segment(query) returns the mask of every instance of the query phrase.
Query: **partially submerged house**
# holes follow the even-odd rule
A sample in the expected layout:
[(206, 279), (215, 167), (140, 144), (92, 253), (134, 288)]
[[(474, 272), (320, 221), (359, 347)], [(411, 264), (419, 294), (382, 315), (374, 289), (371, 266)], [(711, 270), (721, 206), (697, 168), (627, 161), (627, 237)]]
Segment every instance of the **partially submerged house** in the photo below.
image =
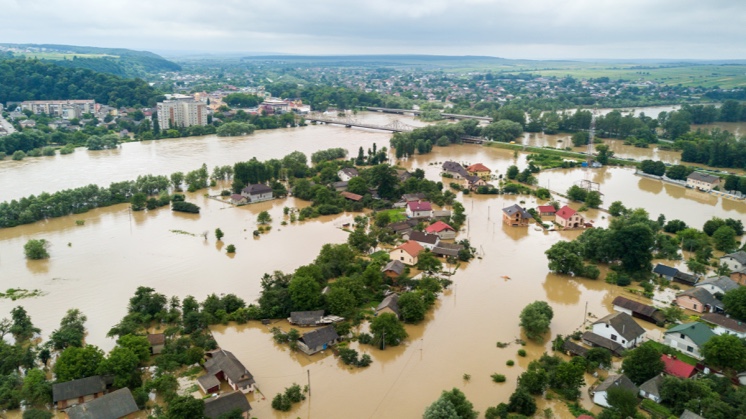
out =
[(611, 375), (595, 388), (592, 391), (593, 402), (604, 407), (611, 407), (607, 399), (609, 388), (622, 388), (630, 391), (637, 396), (639, 390), (629, 378), (622, 374), (619, 375)]
[(703, 288), (694, 287), (676, 295), (675, 301), (678, 306), (687, 309), (700, 313), (717, 312), (724, 312), (724, 306), (722, 302), (713, 296), (710, 292)]
[(433, 248), (431, 252), (435, 255), (441, 257), (458, 257), (459, 253), (464, 247), (463, 245), (451, 243), (439, 242), (437, 246)]
[(354, 202), (358, 202), (362, 200), (363, 196), (349, 192), (345, 191), (344, 191), (339, 194), (344, 198), (350, 200)]
[(531, 216), (524, 208), (517, 204), (512, 205), (502, 209), (503, 215), (503, 222), (508, 225), (513, 226), (527, 226), (532, 218)]
[(678, 273), (678, 269), (659, 263), (653, 268), (652, 272), (657, 275), (661, 278), (671, 281), (673, 280), (675, 275)]
[(415, 241), (410, 240), (405, 243), (400, 245), (392, 250), (389, 254), (391, 260), (398, 260), (406, 265), (413, 266), (417, 264), (419, 255), (424, 249), (420, 244)]
[(577, 211), (566, 205), (561, 208), (555, 213), (555, 222), (562, 227), (567, 229), (570, 228), (579, 228), (584, 226), (585, 222), (584, 217), (577, 212)]
[(160, 354), (164, 348), (165, 344), (165, 334), (161, 333), (155, 334), (148, 334), (147, 337), (150, 347), (150, 351), (151, 355)]
[(702, 320), (714, 326), (713, 331), (716, 335), (730, 334), (734, 335), (742, 339), (746, 339), (746, 323), (739, 320), (724, 316), (725, 315), (714, 313), (708, 313), (701, 316)]
[(69, 419), (111, 419), (134, 418), (139, 409), (130, 390), (126, 387), (107, 394), (101, 397), (73, 407), (66, 412)]
[(442, 221), (437, 221), (430, 225), (425, 228), (425, 232), (436, 235), (442, 240), (455, 239), (456, 235), (456, 230), (452, 227), (446, 223)]
[(232, 389), (244, 393), (253, 392), (255, 381), (252, 374), (248, 370), (231, 352), (222, 349), (218, 349), (207, 353), (208, 358), (203, 365), (206, 370), (206, 374), (197, 378), (198, 383), (203, 392), (208, 393), (218, 392), (221, 381), (226, 381)]
[(727, 276), (721, 276), (707, 279), (698, 283), (695, 287), (703, 288), (713, 295), (713, 296), (719, 294), (723, 295), (727, 292), (736, 289), (740, 287), (740, 285)]
[(719, 260), (720, 264), (724, 264), (732, 271), (739, 271), (746, 268), (746, 251), (741, 250), (736, 252), (724, 255)]
[(406, 267), (401, 261), (397, 260), (392, 260), (385, 265), (382, 269), (383, 274), (390, 278), (397, 278), (402, 275), (405, 271)]
[(716, 335), (710, 328), (703, 323), (696, 322), (677, 325), (666, 331), (664, 335), (664, 344), (698, 359), (702, 359), (701, 351), (701, 347), (712, 338)]
[(687, 409), (685, 409), (679, 418), (680, 419), (705, 419), (705, 418)]
[(353, 168), (343, 168), (338, 171), (337, 174), (341, 181), (348, 181), (355, 177), (359, 176), (359, 173), (357, 169)]
[(620, 344), (626, 349), (634, 348), (643, 341), (645, 333), (645, 329), (638, 325), (630, 315), (622, 312), (615, 312), (604, 317), (593, 323), (592, 328), (593, 333)]
[(599, 335), (590, 331), (587, 331), (582, 334), (582, 341), (587, 345), (593, 347), (601, 347), (606, 349), (612, 352), (616, 356), (621, 356), (624, 351), (624, 347), (619, 343)]
[(541, 205), (537, 207), (537, 212), (538, 212), (540, 216), (555, 216), (557, 210), (551, 205)]
[(249, 413), (252, 408), (246, 397), (243, 393), (236, 391), (224, 394), (217, 397), (212, 397), (205, 400), (204, 410), (204, 414), (207, 418), (216, 419), (223, 415), (237, 410), (241, 412), (241, 418), (249, 419)]
[(692, 188), (703, 191), (709, 192), (720, 184), (720, 177), (695, 171), (688, 175), (686, 181), (686, 186)]
[(588, 349), (582, 346), (575, 343), (571, 339), (566, 339), (563, 343), (563, 351), (567, 354), (573, 356), (586, 356), (588, 352)]
[(481, 163), (477, 163), (471, 165), (466, 168), (466, 170), (470, 175), (481, 177), (479, 178), (489, 177), (491, 173), (491, 170)]
[(665, 322), (665, 316), (660, 310), (652, 306), (635, 301), (622, 296), (616, 296), (612, 302), (612, 306), (615, 311), (627, 313), (633, 317), (652, 323), (659, 325), (663, 325)]
[(434, 234), (430, 234), (419, 231), (412, 231), (409, 236), (409, 240), (419, 243), (422, 247), (426, 249), (431, 250), (438, 245), (440, 239), (438, 235)]
[(456, 162), (450, 161), (445, 161), (442, 166), (442, 174), (449, 176), (455, 179), (462, 179), (469, 175), (464, 167), (460, 164)]
[(385, 297), (381, 303), (376, 307), (376, 315), (383, 313), (388, 313), (395, 314), (398, 318), (400, 315), (400, 310), (398, 304), (399, 294), (393, 293)]
[(246, 198), (248, 203), (253, 203), (265, 201), (273, 199), (273, 193), (272, 189), (268, 186), (264, 184), (252, 184), (242, 189), (241, 194), (243, 196)]
[(299, 311), (291, 312), (289, 317), (288, 322), (294, 325), (305, 327), (315, 326), (320, 325), (324, 314), (324, 310), (316, 310), (314, 311)]
[(306, 333), (301, 336), (298, 341), (298, 346), (300, 350), (308, 355), (312, 355), (318, 352), (325, 350), (330, 346), (339, 342), (340, 338), (333, 326), (327, 326)]
[(72, 406), (93, 400), (104, 395), (107, 385), (105, 378), (99, 375), (60, 383), (56, 383), (52, 385), (53, 401), (54, 406), (58, 409), (65, 409)]

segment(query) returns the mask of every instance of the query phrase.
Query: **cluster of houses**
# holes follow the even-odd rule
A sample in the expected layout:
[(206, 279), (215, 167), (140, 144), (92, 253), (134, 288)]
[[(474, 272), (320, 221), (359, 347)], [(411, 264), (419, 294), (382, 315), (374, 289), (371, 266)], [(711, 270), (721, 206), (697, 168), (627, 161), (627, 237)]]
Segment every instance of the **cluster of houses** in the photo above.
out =
[(446, 177), (461, 180), (465, 180), (469, 189), (473, 190), (483, 186), (493, 187), (488, 182), (491, 175), (491, 170), (481, 163), (473, 164), (465, 168), (459, 162), (447, 161), (442, 164), (442, 170), (441, 174)]
[[(316, 310), (314, 311), (301, 311), (291, 312), (290, 316), (287, 320), (291, 324), (303, 327), (314, 327), (323, 326), (301, 335), (297, 342), (298, 347), (304, 354), (311, 355), (325, 350), (339, 342), (341, 338), (336, 331), (332, 324), (345, 320), (341, 317), (329, 315), (325, 316), (323, 310)], [(328, 290), (326, 287), (322, 294)]]
[[(566, 205), (558, 210), (553, 205), (541, 205), (536, 208), (536, 212), (542, 217), (554, 217), (553, 220), (556, 224), (564, 229), (587, 228), (592, 227), (592, 224), (586, 222), (585, 218), (577, 211)], [(527, 210), (518, 204), (514, 204), (502, 209), (503, 215), (503, 223), (510, 226), (527, 226), (533, 218)]]

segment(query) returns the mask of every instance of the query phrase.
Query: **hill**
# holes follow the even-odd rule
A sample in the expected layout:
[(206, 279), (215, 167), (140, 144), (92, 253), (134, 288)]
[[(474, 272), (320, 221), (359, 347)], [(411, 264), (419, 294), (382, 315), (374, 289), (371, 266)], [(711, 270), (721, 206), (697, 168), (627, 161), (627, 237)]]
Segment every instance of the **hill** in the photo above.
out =
[(98, 103), (119, 107), (124, 106), (153, 106), (160, 96), (159, 92), (140, 79), (127, 79), (104, 73), (98, 73), (87, 69), (63, 67), (39, 60), (16, 59), (0, 60), (0, 103), (15, 102), (30, 100), (94, 99)]
[(45, 61), (49, 61), (61, 66), (71, 68), (83, 68), (99, 72), (104, 72), (120, 76), (135, 77), (147, 74), (168, 71), (177, 71), (181, 69), (179, 65), (151, 52), (145, 51), (138, 51), (120, 48), (105, 48), (81, 46), (46, 44), (16, 44), (0, 43), (0, 48), (11, 52), (14, 58), (34, 58)]

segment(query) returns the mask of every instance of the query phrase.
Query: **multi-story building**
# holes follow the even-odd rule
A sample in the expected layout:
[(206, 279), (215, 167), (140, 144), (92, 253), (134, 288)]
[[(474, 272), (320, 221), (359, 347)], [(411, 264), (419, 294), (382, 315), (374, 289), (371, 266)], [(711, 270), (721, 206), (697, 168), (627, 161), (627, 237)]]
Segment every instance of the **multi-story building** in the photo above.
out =
[(84, 113), (94, 113), (96, 110), (96, 102), (91, 98), (90, 100), (60, 100), (38, 101), (25, 101), (20, 104), (21, 110), (30, 110), (35, 114), (46, 114), (53, 117), (59, 117), (67, 120), (77, 118), (81, 118)]
[(165, 100), (167, 101), (157, 103), (157, 108), (158, 120), (160, 128), (165, 130), (171, 127), (187, 127), (195, 125), (207, 126), (207, 108), (205, 103), (199, 102), (192, 100)]

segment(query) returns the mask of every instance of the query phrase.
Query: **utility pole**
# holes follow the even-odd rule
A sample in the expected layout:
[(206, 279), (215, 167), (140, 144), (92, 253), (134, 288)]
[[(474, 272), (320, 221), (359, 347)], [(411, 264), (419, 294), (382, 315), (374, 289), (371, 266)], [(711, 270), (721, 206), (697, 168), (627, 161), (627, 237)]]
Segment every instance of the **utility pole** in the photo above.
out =
[(310, 374), (310, 369), (307, 370), (308, 389), (308, 393), (309, 399), (311, 395), (311, 391)]
[(588, 301), (586, 301), (585, 305), (584, 318), (583, 325), (585, 325), (587, 317), (588, 309)]

